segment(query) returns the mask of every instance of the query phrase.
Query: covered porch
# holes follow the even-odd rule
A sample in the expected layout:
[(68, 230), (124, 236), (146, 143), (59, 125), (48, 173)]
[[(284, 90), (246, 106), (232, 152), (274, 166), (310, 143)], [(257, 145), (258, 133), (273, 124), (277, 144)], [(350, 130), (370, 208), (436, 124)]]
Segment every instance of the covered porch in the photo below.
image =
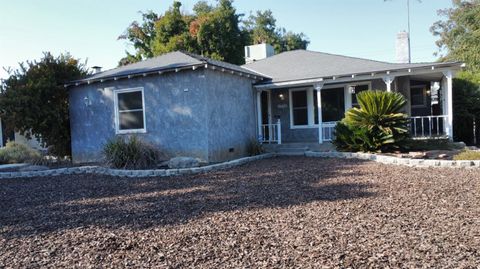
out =
[(455, 73), (461, 66), (443, 66), (437, 64), (415, 68), (339, 76), (282, 82), (255, 86), (257, 93), (257, 124), (259, 141), (263, 143), (319, 143), (330, 142), (334, 137), (334, 129), (336, 125), (344, 116), (345, 111), (358, 105), (356, 95), (360, 92), (367, 90), (379, 90), (400, 92), (406, 99), (407, 103), (404, 112), (410, 117), (410, 134), (414, 139), (453, 138), (452, 80)]

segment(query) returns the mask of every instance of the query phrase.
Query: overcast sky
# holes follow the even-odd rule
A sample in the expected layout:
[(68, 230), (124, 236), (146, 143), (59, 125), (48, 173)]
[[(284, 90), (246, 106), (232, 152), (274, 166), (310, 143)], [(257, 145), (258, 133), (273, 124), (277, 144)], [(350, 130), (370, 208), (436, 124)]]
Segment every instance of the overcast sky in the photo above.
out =
[[(63, 52), (69, 52), (75, 57), (88, 60), (88, 66), (99, 65), (105, 68), (113, 68), (124, 55), (124, 51), (130, 47), (124, 41), (116, 39), (133, 20), (140, 20), (139, 11), (152, 10), (162, 14), (174, 1), (150, 0), (33, 0), (22, 0), (14, 1), (2, 0), (0, 12), (0, 67), (17, 67), (19, 62), (40, 58), (43, 51), (50, 51), (57, 55)], [(407, 28), (406, 0), (307, 0), (286, 1), (272, 0), (237, 0), (233, 3), (239, 12), (248, 15), (249, 11), (271, 9), (277, 20), (277, 25), (296, 32), (304, 32), (309, 38), (311, 42), (308, 49), (312, 50), (387, 61), (395, 61), (395, 39), (396, 33)], [(436, 57), (432, 55), (436, 50), (435, 39), (429, 31), (430, 26), (439, 19), (436, 10), (451, 7), (451, 0), (411, 0), (412, 48), (412, 58), (413, 62), (435, 61)], [(196, 1), (192, 0), (182, 1), (184, 11), (190, 11)], [(6, 73), (0, 68), (0, 78), (6, 78)]]

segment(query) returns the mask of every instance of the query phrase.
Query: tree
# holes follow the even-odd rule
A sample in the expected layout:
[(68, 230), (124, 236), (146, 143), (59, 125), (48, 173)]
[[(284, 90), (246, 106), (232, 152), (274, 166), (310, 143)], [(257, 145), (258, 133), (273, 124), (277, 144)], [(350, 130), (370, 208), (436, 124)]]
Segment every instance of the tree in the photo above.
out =
[(244, 63), (243, 47), (246, 42), (246, 38), (239, 25), (241, 15), (237, 14), (235, 9), (232, 4), (233, 0), (220, 0), (217, 6), (211, 12), (199, 17), (198, 27), (198, 31), (196, 34), (196, 39), (198, 43), (200, 54), (212, 58), (229, 62), (235, 64), (240, 64)]
[(153, 12), (142, 13), (143, 23), (133, 22), (119, 39), (125, 39), (134, 46), (135, 53), (126, 52), (127, 56), (121, 59), (119, 65), (135, 62), (171, 51), (182, 50), (198, 54), (236, 64), (244, 64), (243, 46), (265, 42), (273, 45), (277, 53), (288, 50), (307, 48), (309, 41), (303, 33), (288, 32), (283, 28), (277, 28), (275, 18), (270, 10), (257, 12), (244, 21), (242, 19), (243, 14), (238, 14), (233, 5), (233, 0), (218, 0), (216, 5), (211, 5), (205, 1), (198, 1), (193, 8), (194, 13), (190, 15), (180, 12), (181, 3), (177, 1), (162, 15), (158, 15)]
[(136, 52), (134, 56), (127, 51), (126, 50), (127, 56), (119, 61), (119, 65), (124, 65), (135, 62), (140, 61), (144, 59), (153, 57), (153, 53), (151, 44), (154, 39), (155, 41), (156, 34), (155, 27), (155, 23), (159, 18), (158, 14), (152, 11), (145, 12), (147, 13), (140, 12), (142, 16), (142, 25), (136, 21), (132, 22), (130, 26), (126, 30), (123, 34), (118, 37), (118, 40), (128, 40), (133, 46)]
[(439, 38), (436, 43), (439, 47), (440, 61), (464, 61), (467, 65), (466, 71), (460, 72), (454, 82), (453, 86), (454, 134), (455, 140), (469, 143), (473, 143), (474, 125), (476, 125), (476, 133), (479, 134), (480, 104), (480, 0), (453, 0), (453, 8), (438, 11), (439, 15), (446, 17), (447, 19), (435, 22), (431, 29), (432, 34)]
[(257, 11), (255, 15), (250, 15), (248, 19), (244, 22), (246, 29), (249, 33), (250, 43), (253, 44), (267, 43), (273, 45), (276, 53), (280, 53), (286, 51), (298, 49), (306, 49), (309, 43), (307, 37), (302, 33), (294, 33), (290, 31), (286, 32), (285, 28), (277, 28), (275, 19), (270, 9), (265, 11)]
[(82, 78), (87, 75), (85, 65), (68, 54), (55, 57), (49, 53), (44, 53), (43, 58), (37, 61), (23, 63), (6, 80), (2, 81), (0, 97), (0, 116), (8, 128), (12, 128), (29, 138), (34, 137), (39, 138), (45, 146), (49, 147), (50, 153), (59, 156), (69, 156), (71, 152), (70, 145), (70, 129), (68, 99), (68, 91), (63, 85), (70, 81)]
[(441, 10), (438, 11), (439, 15), (446, 17), (448, 19), (435, 22), (431, 29), (432, 34), (439, 38), (436, 42), (439, 48), (440, 52), (446, 52), (441, 56), (441, 60), (457, 60), (466, 62), (469, 70), (473, 72), (480, 72), (480, 0), (453, 0), (453, 8)]

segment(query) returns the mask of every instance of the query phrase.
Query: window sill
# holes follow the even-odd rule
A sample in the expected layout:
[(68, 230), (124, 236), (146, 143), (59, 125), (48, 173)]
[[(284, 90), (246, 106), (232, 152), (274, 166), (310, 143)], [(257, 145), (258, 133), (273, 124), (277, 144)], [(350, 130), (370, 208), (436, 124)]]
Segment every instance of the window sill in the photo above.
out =
[(127, 134), (137, 134), (146, 133), (148, 132), (144, 129), (136, 129), (134, 130), (116, 130), (116, 134), (118, 135)]

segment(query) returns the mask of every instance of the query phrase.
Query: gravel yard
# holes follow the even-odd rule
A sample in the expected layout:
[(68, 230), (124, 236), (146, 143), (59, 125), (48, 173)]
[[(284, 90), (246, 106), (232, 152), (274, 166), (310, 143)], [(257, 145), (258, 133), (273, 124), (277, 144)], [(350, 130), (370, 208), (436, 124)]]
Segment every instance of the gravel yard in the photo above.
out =
[(198, 175), (165, 178), (129, 179), (90, 175), (61, 176), (50, 178), (8, 179), (0, 180), (0, 268), (90, 267), (223, 268), (266, 268), (397, 267), (476, 268), (480, 262), (480, 171), (474, 169), (412, 168), (404, 166), (393, 166), (356, 160), (325, 159), (297, 157), (282, 157), (255, 162), (229, 170)]

